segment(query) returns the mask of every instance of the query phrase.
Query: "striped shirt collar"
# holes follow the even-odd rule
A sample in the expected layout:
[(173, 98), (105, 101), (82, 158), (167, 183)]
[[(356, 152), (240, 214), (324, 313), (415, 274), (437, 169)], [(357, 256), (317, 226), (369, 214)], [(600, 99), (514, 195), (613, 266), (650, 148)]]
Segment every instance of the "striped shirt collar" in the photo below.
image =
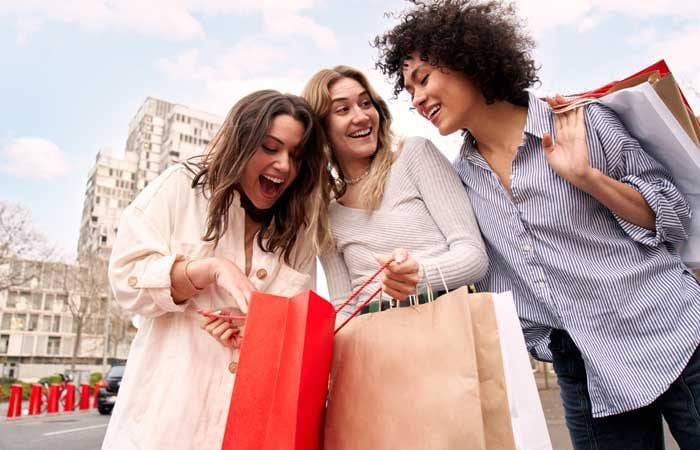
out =
[[(540, 99), (529, 91), (528, 112), (524, 129), (524, 132), (541, 140), (545, 131), (553, 135), (552, 116), (551, 107), (544, 101)], [(464, 139), (461, 151), (462, 158), (478, 164), (481, 157), (476, 147), (476, 141), (472, 134), (466, 128), (463, 132)]]

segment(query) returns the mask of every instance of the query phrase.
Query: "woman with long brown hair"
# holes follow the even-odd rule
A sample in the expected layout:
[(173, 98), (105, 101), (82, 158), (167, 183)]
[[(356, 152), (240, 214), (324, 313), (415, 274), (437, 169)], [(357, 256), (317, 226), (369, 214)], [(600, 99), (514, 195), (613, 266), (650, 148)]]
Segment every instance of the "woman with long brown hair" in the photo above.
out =
[[(329, 241), (324, 211), (328, 201), (321, 184), (327, 164), (323, 151), (321, 131), (308, 104), (299, 97), (268, 90), (255, 92), (245, 97), (233, 107), (206, 154), (169, 168), (143, 190), (124, 212), (110, 260), (109, 277), (118, 305), (144, 318), (131, 347), (121, 388), (103, 445), (103, 449), (220, 449), (235, 376), (240, 330), (218, 319), (201, 321), (198, 310), (214, 310), (233, 306), (245, 315), (251, 293), (257, 290), (289, 297), (314, 286), (316, 253)], [(201, 326), (226, 345), (215, 345)]]

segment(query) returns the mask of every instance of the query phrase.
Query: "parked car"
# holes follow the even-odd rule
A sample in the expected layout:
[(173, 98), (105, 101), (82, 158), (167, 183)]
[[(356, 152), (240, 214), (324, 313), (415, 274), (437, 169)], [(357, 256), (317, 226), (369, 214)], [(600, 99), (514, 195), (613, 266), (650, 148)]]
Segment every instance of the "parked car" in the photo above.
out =
[(105, 415), (111, 413), (115, 403), (121, 382), (125, 366), (124, 364), (116, 364), (111, 366), (103, 380), (99, 389), (98, 396), (98, 409), (99, 413)]

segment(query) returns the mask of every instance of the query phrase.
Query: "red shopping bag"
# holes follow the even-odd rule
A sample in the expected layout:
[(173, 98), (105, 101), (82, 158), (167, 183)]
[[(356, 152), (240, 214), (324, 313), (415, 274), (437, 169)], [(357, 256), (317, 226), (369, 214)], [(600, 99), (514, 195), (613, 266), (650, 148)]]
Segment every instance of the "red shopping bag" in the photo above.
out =
[(254, 293), (251, 299), (229, 413), (221, 450), (316, 450), (322, 447), (323, 418), (331, 360), (335, 318), (335, 313), (332, 304), (308, 290), (292, 298), (280, 297), (263, 293)]
[[(310, 289), (292, 298), (280, 297), (255, 291), (252, 296), (247, 317), (237, 317), (246, 321), (244, 338), (241, 348), (237, 372), (221, 450), (321, 450), (323, 441), (323, 421), (330, 369), (334, 335), (346, 322), (334, 330), (336, 313), (350, 303), (393, 259), (385, 263), (337, 309)], [(349, 316), (353, 317), (382, 291), (378, 289)]]

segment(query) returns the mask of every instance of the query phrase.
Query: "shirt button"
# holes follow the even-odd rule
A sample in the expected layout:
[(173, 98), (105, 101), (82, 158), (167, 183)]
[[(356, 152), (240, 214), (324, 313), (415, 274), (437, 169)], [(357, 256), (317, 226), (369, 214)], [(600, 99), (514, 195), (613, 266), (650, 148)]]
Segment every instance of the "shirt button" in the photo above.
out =
[(257, 278), (262, 280), (266, 278), (268, 274), (266, 270), (262, 268), (256, 271), (256, 274)]
[(129, 286), (131, 287), (135, 287), (138, 281), (138, 278), (135, 276), (130, 276), (127, 281)]
[(228, 370), (233, 374), (235, 374), (237, 370), (238, 363), (236, 362), (231, 362), (228, 366)]
[(546, 283), (543, 281), (539, 281), (538, 280), (537, 285), (540, 289), (544, 289), (546, 287)]
[(530, 252), (532, 249), (532, 248), (529, 244), (525, 244), (522, 246), (522, 250), (526, 253)]

